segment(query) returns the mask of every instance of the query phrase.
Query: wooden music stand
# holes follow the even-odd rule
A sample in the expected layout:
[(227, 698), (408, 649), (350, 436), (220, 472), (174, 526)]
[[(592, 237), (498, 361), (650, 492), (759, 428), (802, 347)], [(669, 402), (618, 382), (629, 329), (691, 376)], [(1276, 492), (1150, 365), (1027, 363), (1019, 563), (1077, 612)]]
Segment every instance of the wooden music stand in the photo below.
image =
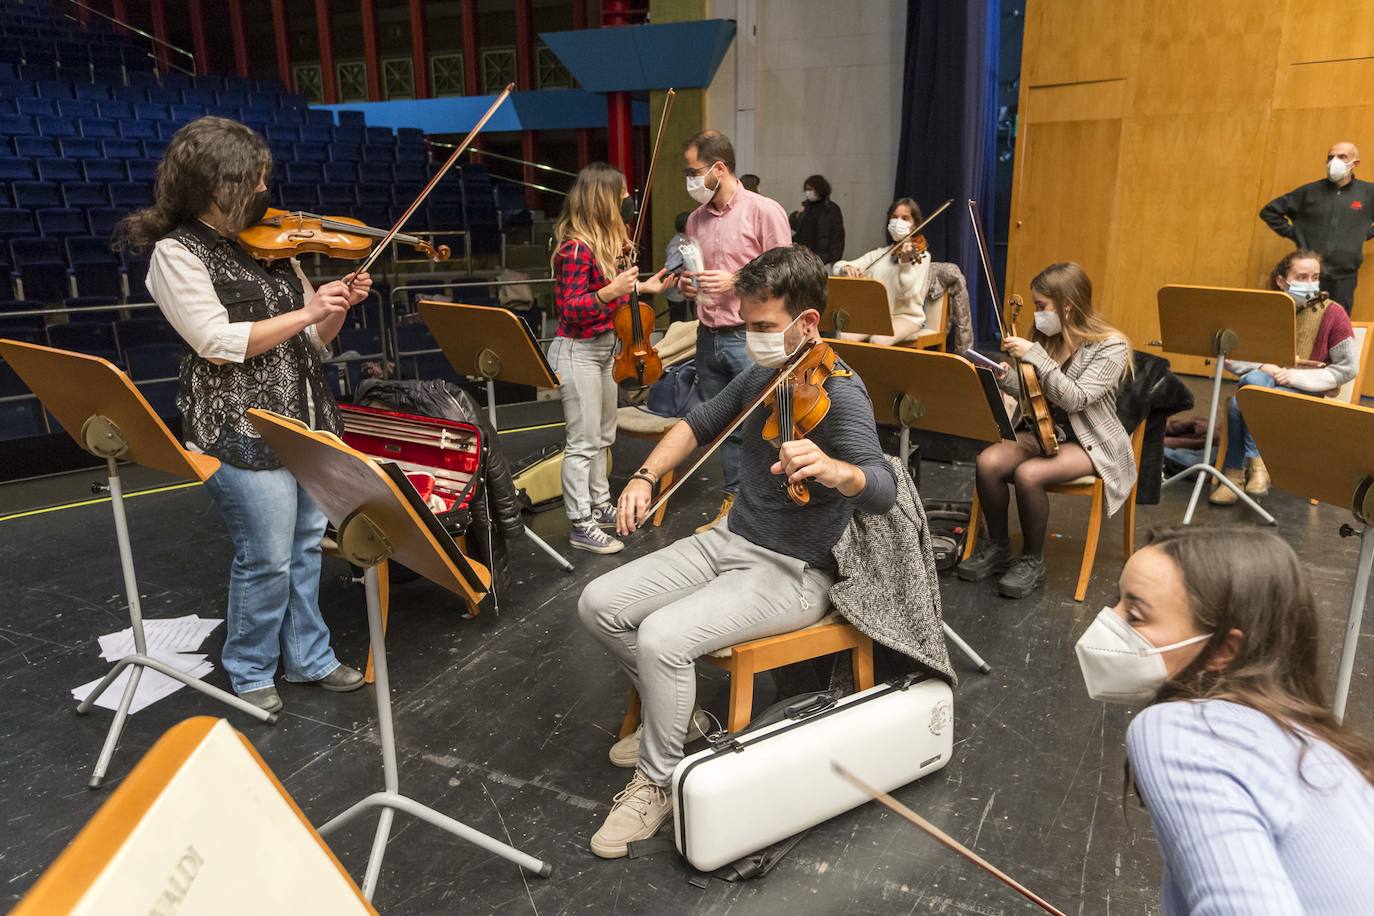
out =
[(849, 333), (873, 336), (892, 336), (894, 332), (887, 290), (881, 282), (873, 279), (830, 276), (827, 280), (827, 307), (824, 318), (834, 333)]
[[(422, 299), (418, 304), (419, 313), (452, 366), (459, 374), (483, 378), (486, 382), (488, 413), (493, 430), (498, 429), (496, 411), (495, 384), (498, 380), (540, 388), (557, 388), (559, 384), (555, 373), (537, 342), (521, 319), (508, 309)], [(574, 570), (574, 565), (525, 525), (524, 534), (569, 573)]]
[(151, 911), (193, 916), (242, 912), (246, 882), (251, 882), (254, 911), (371, 914), (376, 913), (251, 743), (222, 719), (198, 716), (179, 723), (162, 736), (12, 911), (18, 916), (60, 913), (89, 916)]
[(82, 449), (106, 461), (109, 491), (135, 649), (135, 653), (120, 659), (75, 710), (84, 715), (125, 668), (133, 667), (88, 784), (91, 789), (100, 787), (119, 739), (144, 668), (150, 668), (264, 722), (275, 723), (277, 716), (148, 655), (118, 465), (120, 458), (173, 475), (203, 482), (219, 470), (220, 462), (211, 456), (189, 452), (176, 439), (123, 371), (104, 359), (58, 349), (0, 339), (0, 354)]
[[(1286, 292), (1187, 285), (1165, 285), (1157, 293), (1162, 345), (1166, 352), (1203, 357), (1216, 361), (1205, 440), (1210, 445), (1216, 424), (1225, 360), (1229, 358), (1288, 366), (1296, 365), (1296, 334), (1294, 301)], [(1190, 524), (1208, 475), (1230, 489), (1271, 526), (1277, 521), (1243, 490), (1208, 462), (1210, 447), (1204, 447), (1201, 461), (1164, 481), (1165, 488), (1192, 475), (1197, 478), (1182, 524)]]
[[(1349, 509), (1360, 526), (1361, 544), (1333, 702), (1333, 712), (1338, 721), (1344, 715), (1374, 558), (1374, 410), (1329, 399), (1257, 387), (1245, 387), (1237, 395), (1247, 425), (1263, 453), (1265, 464), (1277, 486), (1294, 494)], [(1339, 531), (1342, 537), (1354, 535), (1356, 529), (1344, 524)], [(1321, 443), (1320, 453), (1311, 451), (1310, 443)]]
[[(834, 352), (858, 374), (868, 391), (877, 423), (900, 427), (900, 460), (904, 469), (909, 461), (911, 429), (918, 429), (990, 442), (999, 441), (1002, 437), (975, 367), (965, 358), (952, 354), (857, 342), (829, 341)], [(942, 619), (942, 626), (947, 637), (986, 675), (991, 669), (987, 662)]]
[(364, 568), (367, 610), (385, 788), (364, 798), (319, 827), (321, 835), (328, 835), (374, 807), (381, 811), (362, 886), (365, 898), (373, 899), (395, 811), (411, 815), (545, 878), (551, 873), (551, 866), (400, 793), (386, 655), (378, 566), (393, 558), (436, 584), (478, 605), (490, 583), (490, 572), (465, 557), (412, 488), (402, 489), (403, 474), (392, 464), (390, 473), (363, 453), (355, 451), (330, 434), (310, 431), (295, 421), (256, 408), (247, 413), (256, 430), (336, 527), (340, 554), (352, 564)]

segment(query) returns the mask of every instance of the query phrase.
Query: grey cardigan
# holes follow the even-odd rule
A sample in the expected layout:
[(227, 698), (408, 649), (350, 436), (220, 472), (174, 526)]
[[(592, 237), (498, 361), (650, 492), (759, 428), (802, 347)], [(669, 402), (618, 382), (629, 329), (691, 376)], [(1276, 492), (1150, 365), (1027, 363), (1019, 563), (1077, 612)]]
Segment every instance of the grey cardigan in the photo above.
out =
[[(1127, 500), (1137, 480), (1137, 468), (1132, 451), (1130, 437), (1116, 414), (1117, 392), (1132, 355), (1125, 339), (1114, 337), (1098, 342), (1088, 342), (1080, 346), (1062, 369), (1040, 344), (1035, 343), (1023, 358), (1036, 369), (1048, 399), (1067, 413), (1075, 436), (1087, 453), (1097, 474), (1103, 479), (1108, 512), (1112, 516)], [(1015, 372), (1007, 372), (1000, 385), (1014, 394), (1019, 393), (1019, 379)]]

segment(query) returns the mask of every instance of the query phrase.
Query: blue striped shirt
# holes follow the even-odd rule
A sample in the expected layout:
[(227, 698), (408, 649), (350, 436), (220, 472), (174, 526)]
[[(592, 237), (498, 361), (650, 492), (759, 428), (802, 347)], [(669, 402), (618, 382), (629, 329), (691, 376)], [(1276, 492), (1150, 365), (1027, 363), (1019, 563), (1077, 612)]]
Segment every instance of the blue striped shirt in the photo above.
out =
[(1284, 916), (1299, 914), (1350, 914), (1374, 912), (1374, 788), (1339, 752), (1323, 742), (1311, 740), (1299, 771), (1300, 744), (1267, 715), (1234, 702), (1210, 701), (1157, 703), (1141, 712), (1128, 728), (1127, 745), (1133, 773), (1153, 821), (1164, 861), (1162, 897), (1165, 914)]

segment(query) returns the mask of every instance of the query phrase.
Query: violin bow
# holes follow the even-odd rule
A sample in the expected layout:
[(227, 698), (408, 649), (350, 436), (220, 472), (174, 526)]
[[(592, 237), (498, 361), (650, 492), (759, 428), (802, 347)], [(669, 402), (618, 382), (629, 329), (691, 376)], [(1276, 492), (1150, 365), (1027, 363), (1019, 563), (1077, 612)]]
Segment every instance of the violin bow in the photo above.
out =
[(877, 791), (837, 762), (832, 761), (832, 770), (873, 799), (917, 826), (939, 842), (980, 867), (1048, 913), (1062, 916), (1066, 914), (954, 839), (888, 794)]
[(675, 89), (669, 88), (666, 92), (665, 100), (651, 157), (645, 178), (639, 207), (631, 241), (637, 258), (644, 222), (644, 218), (648, 203), (654, 177), (657, 158), (659, 154), (665, 129), (675, 98)]
[(777, 374), (751, 402), (706, 447), (692, 464), (685, 471), (677, 473), (674, 483), (665, 491), (658, 496), (644, 514), (645, 519), (651, 518), (657, 511), (704, 463), (727, 438), (775, 391), (780, 387), (803, 357), (816, 345), (823, 342), (818, 339), (811, 339), (798, 349)]
[(996, 289), (990, 265), (990, 260), (978, 213), (976, 200), (968, 198), (967, 205), (968, 213), (974, 230), (982, 269), (993, 304), (1000, 331), (1004, 338), (1008, 336), (1002, 313), (1004, 303)]
[(354, 278), (367, 271), (374, 262), (384, 251), (446, 174), (455, 164), (460, 155), (466, 151), (481, 130), (510, 95), (516, 85), (512, 82), (507, 84), (504, 90), (500, 93), (439, 170), (433, 176), (388, 232), (375, 245), (372, 252), (357, 269), (351, 272)]
[(890, 254), (898, 247), (914, 237), (927, 225), (952, 204), (953, 199), (948, 199), (902, 238), (894, 242), (862, 268), (865, 273), (884, 257)]

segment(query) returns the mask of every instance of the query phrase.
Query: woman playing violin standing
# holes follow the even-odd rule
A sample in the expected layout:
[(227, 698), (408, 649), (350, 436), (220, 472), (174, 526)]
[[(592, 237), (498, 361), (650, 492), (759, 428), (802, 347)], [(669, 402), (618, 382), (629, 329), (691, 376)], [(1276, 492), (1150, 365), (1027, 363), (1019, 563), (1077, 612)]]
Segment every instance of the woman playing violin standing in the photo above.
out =
[[(923, 329), (926, 319), (924, 305), (932, 256), (912, 238), (897, 246), (885, 245), (874, 249), (855, 259), (836, 261), (833, 272), (840, 276), (878, 280), (886, 287), (894, 332), (891, 336), (874, 336), (846, 333), (840, 333), (841, 339), (893, 345), (915, 339)], [(912, 198), (900, 198), (891, 205), (887, 214), (886, 232), (894, 243), (906, 239), (923, 218), (919, 205)]]
[(287, 681), (317, 684), (332, 692), (361, 688), (363, 675), (336, 659), (318, 604), (322, 538), (327, 518), (258, 436), (245, 415), (248, 408), (260, 407), (301, 421), (315, 429), (341, 433), (340, 415), (320, 366), (350, 307), (366, 298), (372, 282), (366, 274), (312, 288), (293, 258), (264, 264), (251, 257), (236, 238), (267, 211), (271, 155), (264, 141), (248, 127), (227, 119), (206, 116), (182, 128), (172, 137), (157, 174), (154, 205), (130, 216), (118, 227), (118, 245), (135, 251), (152, 247), (147, 285), (159, 308), (191, 349), (182, 360), (177, 400), (187, 447), (218, 457), (222, 468), (205, 484), (235, 547), (228, 591), (226, 639), (222, 659), (235, 693), (269, 712), (283, 707), (273, 681), (280, 663)]
[[(636, 771), (591, 842), (593, 853), (609, 859), (626, 855), (628, 843), (652, 836), (671, 812), (669, 782), (687, 739), (702, 735), (693, 712), (695, 693), (693, 659), (720, 648), (809, 626), (825, 615), (836, 566), (831, 551), (855, 511), (885, 513), (896, 500), (896, 479), (880, 448), (871, 403), (861, 381), (838, 362), (823, 384), (830, 407), (805, 439), (789, 436), (779, 445), (764, 439), (766, 416), (762, 408), (747, 414), (741, 427), (743, 442), (739, 496), (724, 523), (624, 565), (589, 584), (578, 601), (582, 623), (610, 651), (641, 695), (643, 728), (610, 748), (610, 762)], [(624, 536), (644, 521), (657, 480), (688, 458), (700, 443), (716, 441), (809, 342), (819, 340), (818, 326), (825, 307), (826, 275), (818, 256), (796, 245), (769, 250), (741, 268), (734, 278), (753, 365), (668, 432), (621, 492), (616, 524)], [(787, 484), (810, 483), (805, 505), (788, 494)], [(803, 363), (822, 343), (807, 348)]]
[[(989, 538), (976, 553), (957, 567), (958, 576), (972, 582), (1000, 573), (999, 593), (1012, 598), (1026, 597), (1045, 581), (1043, 551), (1049, 516), (1048, 487), (1094, 473), (1103, 478), (1109, 516), (1115, 513), (1129, 496), (1138, 475), (1129, 437), (1115, 411), (1117, 389), (1131, 369), (1132, 352), (1128, 339), (1093, 311), (1091, 280), (1077, 263), (1057, 263), (1045, 269), (1030, 282), (1035, 308), (1035, 330), (1030, 340), (1014, 336), (1004, 338), (1004, 350), (1034, 367), (1048, 399), (1059, 443), (1058, 455), (1044, 458), (1031, 431), (1019, 431), (1016, 440), (1000, 442), (982, 450), (977, 460), (976, 486)], [(1008, 529), (1009, 483), (1014, 487), (1023, 541), (1020, 559), (1013, 556)], [(1014, 395), (1019, 389), (1018, 373), (1007, 371), (998, 383)]]
[(592, 163), (581, 170), (566, 198), (554, 232), (556, 246), (553, 261), (558, 328), (548, 356), (559, 378), (566, 428), (566, 445), (562, 470), (563, 499), (572, 527), (570, 540), (572, 547), (604, 555), (623, 550), (623, 543), (602, 529), (615, 525), (611, 501), (605, 452), (615, 443), (617, 400), (612, 371), (615, 350), (614, 315), (617, 307), (628, 304), (637, 292), (656, 294), (677, 281), (664, 279), (664, 271), (640, 283), (637, 264), (619, 265), (631, 244), (626, 225), (635, 210), (622, 172), (605, 163)]

